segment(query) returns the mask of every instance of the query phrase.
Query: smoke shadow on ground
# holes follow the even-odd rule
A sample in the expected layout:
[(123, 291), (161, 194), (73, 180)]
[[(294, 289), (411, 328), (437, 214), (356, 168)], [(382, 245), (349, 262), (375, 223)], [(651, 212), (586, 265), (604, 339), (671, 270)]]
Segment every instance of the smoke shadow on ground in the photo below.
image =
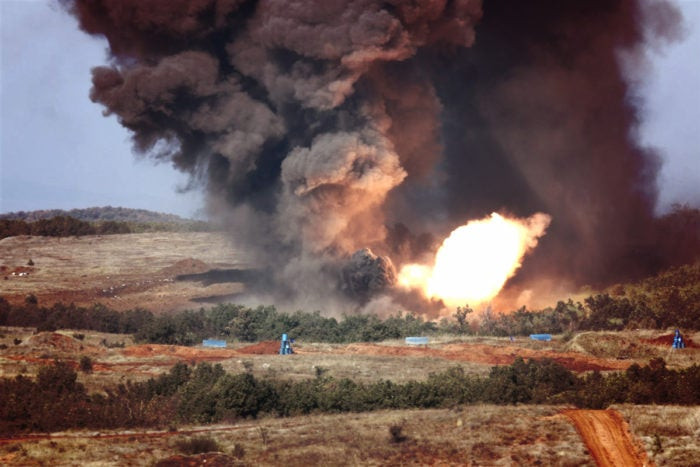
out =
[(252, 285), (267, 281), (265, 271), (256, 269), (241, 269), (235, 268), (233, 269), (213, 269), (202, 273), (198, 273), (177, 275), (175, 279), (178, 281), (192, 281), (199, 282), (206, 286), (219, 283), (241, 283), (247, 285)]
[(227, 294), (204, 296), (192, 298), (191, 302), (214, 304), (236, 302), (244, 302), (249, 298), (258, 295), (265, 290), (270, 288), (273, 285), (271, 271), (264, 269), (242, 269), (235, 268), (231, 269), (212, 269), (203, 273), (183, 274), (175, 276), (175, 280), (180, 281), (186, 281), (199, 282), (205, 286), (222, 283), (241, 283), (244, 287), (244, 291), (235, 293)]

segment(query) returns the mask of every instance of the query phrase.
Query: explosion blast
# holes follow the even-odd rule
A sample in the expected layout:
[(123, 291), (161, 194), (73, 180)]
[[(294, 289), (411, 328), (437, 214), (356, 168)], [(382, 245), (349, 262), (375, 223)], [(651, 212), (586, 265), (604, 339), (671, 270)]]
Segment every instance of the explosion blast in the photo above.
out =
[[(487, 299), (497, 293), (541, 235), (548, 221), (540, 215), (525, 222), (534, 232), (522, 233), (523, 222), (492, 216), (488, 224), (511, 226), (497, 234), (488, 232), (488, 247), (479, 238), (483, 220), (452, 233), (434, 260), (436, 241), (467, 221), (502, 211), (523, 219), (539, 211), (552, 215), (551, 227), (508, 286), (521, 287), (542, 277), (592, 284), (643, 274), (668, 263), (655, 249), (657, 234), (653, 213), (659, 157), (638, 145), (633, 138), (639, 119), (629, 84), (643, 68), (645, 50), (674, 37), (680, 15), (666, 1), (614, 0), (453, 0), (62, 0), (86, 33), (107, 37), (111, 63), (93, 68), (91, 98), (132, 132), (135, 150), (171, 164), (192, 176), (192, 186), (206, 190), (209, 216), (223, 223), (256, 264), (270, 276), (269, 298), (296, 307), (349, 311), (387, 297), (419, 312), (424, 301), (396, 286), (396, 268), (415, 263), (432, 266), (424, 295), (444, 297), (447, 301)], [(469, 234), (465, 253), (452, 253), (452, 243)]]
[(489, 218), (473, 221), (454, 230), (438, 249), (433, 267), (409, 263), (401, 269), (398, 279), (398, 284), (409, 289), (418, 288), (429, 298), (441, 300), (448, 305), (455, 307), (467, 304), (475, 305), (488, 301), (498, 294), (508, 279), (513, 276), (522, 263), (523, 257), (537, 245), (538, 238), (542, 236), (551, 220), (549, 216), (539, 212), (527, 219), (509, 219), (493, 212)]

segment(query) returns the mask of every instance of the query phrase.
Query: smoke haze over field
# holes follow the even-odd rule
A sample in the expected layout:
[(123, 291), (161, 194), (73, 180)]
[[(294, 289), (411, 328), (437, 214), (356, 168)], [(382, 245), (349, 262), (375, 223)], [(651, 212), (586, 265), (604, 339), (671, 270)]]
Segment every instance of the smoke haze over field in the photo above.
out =
[(457, 226), (497, 211), (525, 218), (539, 211), (552, 215), (550, 230), (514, 280), (516, 285), (552, 276), (571, 283), (598, 283), (645, 274), (670, 262), (655, 251), (659, 240), (658, 222), (653, 218), (659, 157), (634, 140), (639, 119), (629, 84), (633, 73), (644, 72), (645, 50), (676, 37), (680, 15), (666, 2), (592, 0), (567, 2), (549, 1), (373, 1), (200, 0), (196, 1), (77, 0), (66, 3), (87, 33), (105, 35), (111, 48), (112, 64), (94, 68), (91, 97), (130, 130), (137, 150), (172, 162), (202, 185), (208, 196), (211, 215), (228, 221), (229, 228), (261, 265), (274, 273), (278, 296), (304, 306), (321, 306), (331, 302), (364, 303), (392, 288), (397, 266), (433, 254), (439, 240)]

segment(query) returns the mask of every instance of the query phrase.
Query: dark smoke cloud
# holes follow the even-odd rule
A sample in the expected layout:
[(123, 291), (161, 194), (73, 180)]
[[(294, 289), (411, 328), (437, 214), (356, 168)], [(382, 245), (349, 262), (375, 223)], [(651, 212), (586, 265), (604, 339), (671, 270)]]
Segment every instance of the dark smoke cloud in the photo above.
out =
[(446, 152), (446, 205), (452, 219), (480, 216), (501, 208), (523, 217), (538, 210), (552, 215), (553, 221), (536, 254), (526, 262), (520, 276), (562, 275), (584, 283), (600, 283), (650, 272), (658, 264), (654, 253), (656, 181), (660, 158), (653, 150), (641, 147), (634, 139), (638, 123), (638, 110), (624, 65), (628, 62), (643, 62), (646, 48), (673, 38), (679, 19), (677, 11), (664, 2), (646, 2), (596, 0), (565, 2), (546, 1), (532, 2), (502, 1), (484, 2), (484, 18), (477, 28), (477, 46), (459, 50), (448, 59), (426, 56), (426, 61), (430, 63), (441, 99), (452, 104), (446, 111), (444, 129)]
[(250, 252), (252, 260), (273, 271), (279, 293), (296, 304), (363, 303), (392, 289), (396, 265), (423, 257), (449, 229), (498, 209), (522, 216), (545, 211), (554, 217), (550, 231), (523, 269), (522, 280), (547, 274), (589, 284), (639, 273), (661, 264), (647, 257), (657, 235), (653, 217), (659, 156), (639, 146), (633, 138), (637, 120), (625, 64), (643, 62), (644, 47), (671, 38), (679, 16), (667, 3), (615, 0), (547, 1), (492, 0), (482, 3), (477, 0), (346, 0), (342, 1), (244, 0), (74, 0), (66, 3), (86, 32), (107, 37), (113, 63), (93, 69), (92, 99), (132, 131), (136, 150), (172, 161), (177, 168), (190, 174), (208, 191), (211, 214), (228, 220), (232, 233)]

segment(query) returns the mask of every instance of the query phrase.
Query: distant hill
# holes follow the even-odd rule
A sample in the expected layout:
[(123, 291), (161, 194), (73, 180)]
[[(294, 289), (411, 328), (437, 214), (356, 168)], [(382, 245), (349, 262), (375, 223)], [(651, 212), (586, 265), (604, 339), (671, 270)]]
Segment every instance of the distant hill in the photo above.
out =
[(176, 215), (151, 211), (142, 209), (136, 209), (120, 207), (104, 206), (106, 207), (92, 207), (81, 209), (62, 210), (60, 209), (28, 211), (20, 211), (0, 214), (0, 220), (21, 220), (27, 222), (34, 222), (39, 220), (50, 219), (59, 216), (68, 216), (86, 222), (96, 222), (111, 221), (137, 223), (182, 224), (187, 224), (193, 222), (191, 219), (186, 219)]
[(186, 219), (176, 215), (155, 212), (146, 210), (107, 206), (81, 209), (63, 210), (58, 209), (52, 210), (20, 211), (0, 215), (0, 239), (13, 236), (27, 235), (61, 237), (68, 236), (120, 234), (154, 232), (200, 232), (216, 230), (213, 225), (205, 221)]

